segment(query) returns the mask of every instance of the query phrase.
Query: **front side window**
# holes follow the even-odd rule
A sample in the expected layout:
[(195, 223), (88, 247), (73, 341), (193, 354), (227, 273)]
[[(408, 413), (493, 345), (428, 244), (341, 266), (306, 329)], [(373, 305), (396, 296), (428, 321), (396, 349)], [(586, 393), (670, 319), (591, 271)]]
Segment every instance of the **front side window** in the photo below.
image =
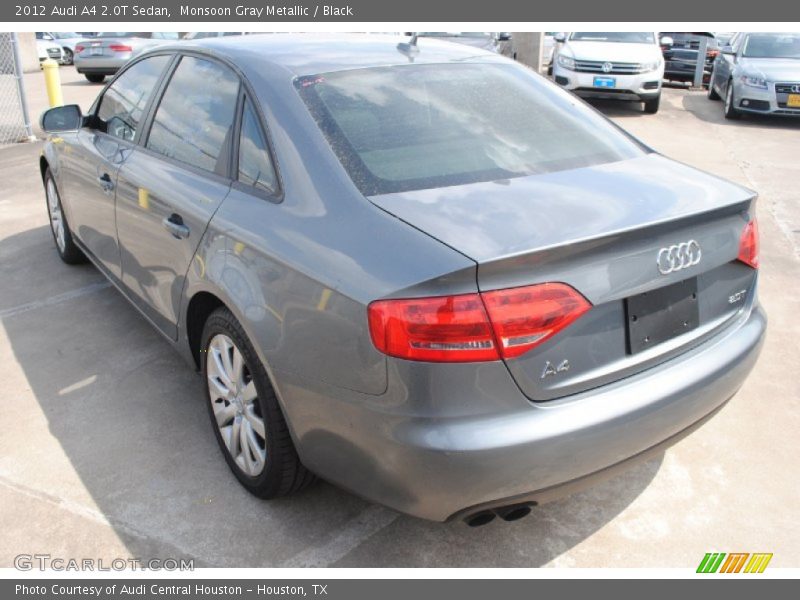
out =
[(297, 78), (295, 86), (350, 177), (365, 196), (504, 179), (616, 161), (644, 154), (644, 150), (595, 111), (517, 65), (500, 63), (472, 64), (450, 64), (407, 65), (343, 71)]
[(249, 99), (245, 103), (242, 121), (238, 160), (238, 181), (271, 194), (277, 189), (277, 177), (270, 156), (267, 143), (254, 109)]
[(185, 55), (176, 69), (158, 106), (147, 143), (147, 148), (165, 156), (207, 171), (222, 174), (226, 173), (239, 85), (238, 77), (229, 69), (215, 62)]
[(115, 137), (129, 141), (133, 141), (144, 114), (144, 110), (160, 76), (171, 57), (166, 55), (160, 55), (141, 60), (129, 68), (116, 79), (106, 91), (101, 99), (96, 114), (98, 128)]

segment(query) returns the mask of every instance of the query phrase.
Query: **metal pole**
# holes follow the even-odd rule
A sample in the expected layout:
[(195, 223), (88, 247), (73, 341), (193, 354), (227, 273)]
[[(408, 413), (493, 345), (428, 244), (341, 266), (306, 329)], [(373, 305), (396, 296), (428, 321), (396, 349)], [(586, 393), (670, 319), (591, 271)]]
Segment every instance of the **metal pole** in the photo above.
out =
[(702, 88), (706, 57), (707, 53), (708, 38), (701, 35), (699, 43), (696, 67), (695, 70), (693, 86), (696, 88)]
[(28, 141), (33, 141), (37, 138), (33, 135), (32, 126), (30, 120), (25, 89), (21, 59), (19, 49), (18, 34), (15, 32), (11, 34), (11, 42), (13, 53), (15, 76), (17, 80), (17, 87), (20, 105), (23, 118), (25, 131)]

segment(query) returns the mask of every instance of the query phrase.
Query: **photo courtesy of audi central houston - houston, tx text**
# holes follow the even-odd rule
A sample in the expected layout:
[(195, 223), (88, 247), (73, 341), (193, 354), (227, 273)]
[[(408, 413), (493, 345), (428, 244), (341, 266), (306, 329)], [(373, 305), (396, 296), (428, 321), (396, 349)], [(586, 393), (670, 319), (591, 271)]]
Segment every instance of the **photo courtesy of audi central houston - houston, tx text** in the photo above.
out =
[[(800, 497), (800, 317), (800, 23), (695, 23), (692, 11), (671, 15), (687, 24), (605, 23), (607, 32), (581, 31), (408, 31), (410, 23), (361, 23), (356, 2), (334, 22), (321, 15), (217, 14), (153, 13), (153, 22), (25, 15), (0, 36), (0, 380), (4, 381), (6, 426), (0, 440), (0, 565), (16, 578), (43, 572), (201, 578), (206, 568), (267, 568), (241, 589), (143, 590), (148, 595), (325, 595), (291, 567), (397, 568), (412, 567), (551, 567), (569, 579), (569, 568), (648, 568), (650, 576), (768, 579), (800, 566), (797, 502)], [(301, 591), (258, 591), (271, 578), (306, 586)], [(411, 15), (429, 28), (452, 29), (457, 23), (427, 22), (416, 8)], [(106, 26), (153, 31), (65, 31)], [(475, 21), (460, 29), (514, 29)], [(519, 23), (519, 29), (547, 28), (548, 23)]]

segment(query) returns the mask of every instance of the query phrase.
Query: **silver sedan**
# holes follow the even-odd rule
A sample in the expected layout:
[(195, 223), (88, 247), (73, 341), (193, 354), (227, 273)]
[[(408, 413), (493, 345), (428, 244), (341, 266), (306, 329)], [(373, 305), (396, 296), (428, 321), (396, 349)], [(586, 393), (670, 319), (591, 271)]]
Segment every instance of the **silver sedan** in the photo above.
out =
[(769, 114), (791, 116), (800, 116), (800, 33), (738, 33), (730, 41), (730, 45), (725, 46), (714, 61), (708, 95), (711, 100), (724, 99), (724, 113), (726, 118), (735, 119), (746, 113)]
[(172, 32), (100, 32), (96, 37), (81, 41), (75, 46), (73, 61), (77, 71), (82, 74), (92, 83), (102, 83), (106, 76), (115, 74), (128, 60), (146, 48), (172, 41), (179, 40), (180, 34)]

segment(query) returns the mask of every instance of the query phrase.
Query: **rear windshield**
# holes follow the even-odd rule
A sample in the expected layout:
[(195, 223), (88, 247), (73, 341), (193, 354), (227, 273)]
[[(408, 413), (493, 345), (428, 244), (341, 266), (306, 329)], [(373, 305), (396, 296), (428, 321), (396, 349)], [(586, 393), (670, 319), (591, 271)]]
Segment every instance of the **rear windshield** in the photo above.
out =
[(347, 172), (363, 194), (373, 195), (505, 179), (617, 161), (644, 154), (640, 146), (588, 106), (515, 64), (451, 64), (447, 63), (359, 69), (297, 78), (297, 89)]

